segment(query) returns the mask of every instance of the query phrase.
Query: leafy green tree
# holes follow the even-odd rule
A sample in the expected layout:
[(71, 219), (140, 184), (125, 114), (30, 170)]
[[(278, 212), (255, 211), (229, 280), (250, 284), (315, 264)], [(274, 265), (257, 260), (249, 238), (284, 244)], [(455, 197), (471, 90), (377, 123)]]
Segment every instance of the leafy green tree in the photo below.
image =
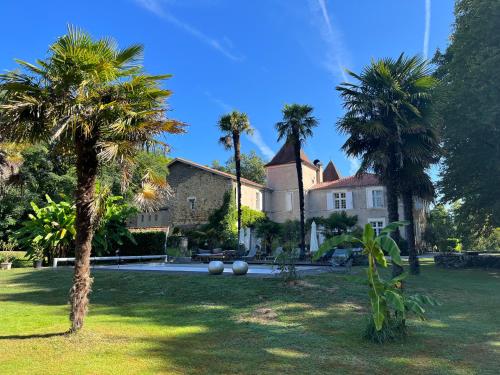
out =
[(432, 208), (429, 213), (427, 220), (427, 225), (423, 237), (425, 241), (432, 249), (436, 249), (438, 251), (445, 251), (448, 245), (448, 239), (457, 237), (457, 229), (455, 224), (452, 210), (441, 204)]
[(16, 160), (17, 170), (5, 180), (0, 182), (0, 237), (6, 238), (18, 229), (21, 222), (27, 218), (28, 212), (32, 210), (30, 201), (42, 207), (46, 203), (45, 196), (49, 192), (55, 201), (59, 201), (61, 196), (72, 196), (76, 185), (76, 177), (74, 169), (62, 156), (49, 151), (47, 146), (42, 144), (26, 145), (17, 151)]
[(378, 266), (386, 268), (388, 264), (383, 252), (391, 256), (391, 262), (401, 265), (400, 250), (396, 242), (390, 237), (390, 233), (400, 226), (408, 224), (407, 222), (394, 222), (387, 225), (377, 237), (371, 224), (366, 224), (361, 239), (348, 234), (344, 234), (330, 238), (323, 243), (315, 254), (313, 259), (318, 259), (327, 251), (343, 243), (357, 243), (364, 248), (363, 252), (368, 258), (367, 276), (369, 287), (369, 295), (371, 307), (371, 318), (366, 333), (367, 338), (379, 343), (396, 339), (401, 335), (406, 335), (405, 321), (408, 314), (414, 314), (425, 320), (425, 311), (422, 304), (436, 305), (435, 301), (427, 296), (417, 295), (406, 296), (403, 292), (401, 281), (405, 278), (406, 274), (399, 275), (391, 280), (384, 280), (378, 272)]
[(253, 132), (247, 114), (234, 111), (221, 117), (218, 122), (218, 128), (224, 134), (219, 140), (222, 145), (227, 149), (233, 148), (234, 152), (235, 167), (237, 186), (237, 230), (240, 231), (241, 226), (241, 165), (240, 138), (242, 134), (250, 134)]
[(267, 254), (272, 251), (272, 246), (275, 239), (279, 238), (281, 231), (281, 224), (274, 222), (267, 218), (263, 219), (264, 220), (259, 220), (256, 224), (256, 232), (257, 236), (263, 239), (263, 244)]
[[(241, 168), (241, 177), (261, 184), (265, 184), (266, 173), (264, 167), (265, 163), (263, 159), (258, 156), (255, 151), (251, 151), (249, 154), (241, 153), (241, 162), (240, 160)], [(212, 162), (212, 168), (222, 171), (227, 173), (236, 174), (236, 170), (234, 157), (229, 158), (224, 166), (222, 165), (216, 160)]]
[(438, 66), (436, 76), (441, 82), (438, 90), (442, 99), (437, 103), (436, 112), (441, 119), (444, 156), (440, 185), (440, 191), (445, 202), (462, 201), (457, 213), (457, 220), (461, 220), (461, 225), (479, 237), (487, 235), (496, 227), (500, 227), (500, 202), (498, 191), (500, 184), (500, 92), (500, 32), (500, 2), (479, 0), (457, 0), (455, 7), (455, 23), (449, 46), (444, 54), (437, 52), (434, 61)]
[[(157, 138), (161, 133), (183, 133), (182, 123), (166, 119), (165, 101), (172, 93), (160, 87), (160, 82), (170, 76), (154, 76), (146, 74), (139, 63), (144, 48), (140, 45), (134, 45), (124, 49), (118, 49), (117, 44), (110, 38), (95, 40), (87, 33), (70, 27), (67, 33), (50, 46), (48, 57), (34, 64), (18, 61), (21, 69), (9, 72), (0, 76), (0, 91), (4, 92), (1, 102), (0, 132), (6, 139), (16, 142), (50, 141), (53, 147), (70, 153), (74, 156), (77, 181), (75, 196), (76, 200), (76, 218), (75, 263), (73, 285), (70, 292), (72, 332), (81, 330), (88, 307), (88, 296), (91, 287), (90, 266), (90, 256), (95, 226), (95, 186), (101, 164), (118, 159), (126, 176), (138, 151), (147, 146), (151, 148), (160, 143)], [(162, 191), (159, 186), (152, 182), (144, 185), (143, 193), (138, 196), (138, 203), (145, 203), (159, 197)]]
[(305, 256), (305, 225), (304, 202), (304, 192), (301, 153), (301, 149), (306, 139), (312, 136), (314, 128), (318, 125), (318, 120), (312, 115), (313, 109), (310, 105), (288, 104), (282, 109), (283, 121), (277, 122), (276, 127), (278, 134), (278, 141), (283, 140), (292, 143), (294, 148), (295, 160), (298, 183), (299, 199), (300, 221), (300, 257), (302, 260)]
[(357, 223), (358, 219), (357, 215), (352, 216), (347, 214), (345, 211), (339, 212), (341, 213), (336, 212), (332, 213), (328, 218), (320, 217), (309, 218), (307, 222), (308, 228), (312, 223), (314, 220), (318, 225), (322, 225), (324, 228), (326, 237), (329, 237), (347, 232), (347, 231), (352, 229)]
[[(347, 112), (338, 122), (338, 129), (349, 136), (342, 148), (349, 156), (362, 158), (358, 175), (371, 169), (379, 176), (387, 189), (387, 201), (389, 221), (394, 222), (399, 220), (398, 199), (402, 192), (402, 170), (409, 161), (422, 171), (429, 166), (429, 153), (433, 156), (433, 152), (429, 152), (427, 146), (435, 142), (435, 131), (430, 121), (430, 109), (431, 95), (437, 80), (430, 75), (431, 71), (426, 61), (417, 56), (407, 57), (401, 54), (398, 59), (387, 58), (372, 62), (360, 75), (348, 72), (357, 82), (356, 84), (344, 83), (337, 87), (344, 101), (344, 106)], [(401, 273), (402, 269), (396, 264), (393, 269), (394, 275)], [(393, 235), (396, 241), (400, 241), (399, 229)], [(407, 194), (414, 193), (405, 189)], [(413, 261), (418, 258), (412, 256)]]

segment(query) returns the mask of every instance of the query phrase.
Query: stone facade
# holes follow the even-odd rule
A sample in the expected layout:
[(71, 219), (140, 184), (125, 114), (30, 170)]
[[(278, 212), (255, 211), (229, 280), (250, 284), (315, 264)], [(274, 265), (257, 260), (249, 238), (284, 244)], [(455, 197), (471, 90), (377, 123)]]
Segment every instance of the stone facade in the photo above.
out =
[[(222, 205), (224, 194), (229, 191), (236, 195), (236, 184), (234, 176), (179, 158), (170, 163), (168, 181), (173, 191), (173, 197), (168, 200), (163, 208), (154, 213), (140, 213), (129, 221), (129, 226), (135, 228), (168, 227), (194, 227), (198, 225), (207, 223), (210, 214)], [(242, 184), (242, 205), (258, 210), (264, 210), (265, 188), (261, 185), (245, 180)]]
[[(345, 211), (349, 215), (357, 215), (359, 227), (369, 223), (378, 231), (389, 223), (388, 219), (386, 189), (374, 174), (365, 174), (360, 177), (351, 176), (342, 178), (331, 161), (324, 172), (320, 162), (311, 163), (303, 152), (301, 155), (305, 201), (305, 218), (327, 217), (333, 213)], [(167, 201), (164, 208), (154, 214), (142, 213), (130, 221), (130, 226), (139, 228), (156, 227), (192, 227), (206, 223), (210, 214), (222, 205), (224, 194), (227, 190), (236, 195), (236, 180), (235, 176), (183, 159), (177, 158), (169, 164), (169, 183), (174, 191), (174, 197)], [(290, 145), (285, 145), (266, 167), (266, 187), (242, 178), (242, 205), (257, 210), (264, 211), (271, 220), (281, 223), (287, 220), (298, 220), (300, 215), (297, 175), (293, 152)], [(427, 205), (420, 200), (416, 200), (414, 216), (416, 237), (419, 242), (424, 229)], [(399, 203), (399, 215), (403, 218), (403, 206)]]

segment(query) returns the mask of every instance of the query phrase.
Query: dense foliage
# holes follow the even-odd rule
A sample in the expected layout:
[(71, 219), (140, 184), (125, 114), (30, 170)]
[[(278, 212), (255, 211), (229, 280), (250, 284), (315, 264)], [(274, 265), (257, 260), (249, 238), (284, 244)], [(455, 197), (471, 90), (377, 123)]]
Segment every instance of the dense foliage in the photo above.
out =
[(331, 214), (326, 218), (322, 217), (316, 217), (308, 219), (308, 228), (314, 220), (317, 225), (321, 225), (323, 227), (325, 236), (328, 237), (341, 234), (347, 231), (352, 231), (357, 223), (358, 219), (357, 215), (352, 216), (347, 214), (345, 211), (339, 212), (341, 213), (335, 212)]
[(441, 81), (439, 88), (442, 98), (435, 110), (441, 119), (444, 156), (440, 185), (444, 201), (449, 202), (461, 201), (456, 216), (459, 225), (473, 237), (488, 235), (496, 227), (500, 227), (500, 201), (498, 191), (500, 184), (500, 35), (500, 2), (480, 0), (457, 0), (455, 10), (455, 22), (450, 44), (443, 55), (438, 51), (434, 59), (438, 66), (436, 75)]
[(5, 180), (0, 179), (0, 237), (5, 239), (10, 236), (18, 229), (21, 222), (27, 218), (28, 213), (31, 209), (30, 201), (40, 206), (46, 204), (45, 195), (50, 194), (56, 202), (63, 196), (72, 196), (76, 185), (76, 175), (67, 158), (49, 150), (47, 146), (43, 144), (35, 145), (24, 145), (17, 150), (13, 156), (7, 149), (7, 155), (11, 155), (17, 159), (15, 165), (20, 166)]
[[(64, 199), (56, 203), (47, 194), (46, 203), (43, 207), (36, 206), (35, 202), (31, 202), (33, 212), (28, 215), (29, 219), (23, 222), (21, 227), (16, 234), (20, 247), (26, 250), (30, 258), (35, 259), (48, 258), (49, 263), (55, 257), (74, 256), (74, 244), (76, 233), (75, 223), (76, 215), (76, 206), (70, 199)], [(96, 222), (96, 229), (93, 241), (93, 254), (98, 256), (112, 254), (122, 246), (125, 238), (131, 242), (135, 242), (126, 226), (126, 220), (134, 211), (120, 196), (106, 195), (99, 204), (98, 214), (99, 218)]]
[[(47, 194), (46, 197), (47, 204), (43, 207), (38, 207), (33, 201), (31, 204), (33, 212), (28, 215), (29, 219), (23, 222), (21, 228), (16, 234), (20, 246), (25, 249), (32, 258), (40, 259), (44, 257), (48, 258), (49, 262), (55, 257), (68, 256), (69, 253), (73, 253), (74, 243), (74, 239), (76, 234), (75, 225), (75, 205), (67, 201), (54, 202)], [(37, 254), (40, 249), (43, 254)]]

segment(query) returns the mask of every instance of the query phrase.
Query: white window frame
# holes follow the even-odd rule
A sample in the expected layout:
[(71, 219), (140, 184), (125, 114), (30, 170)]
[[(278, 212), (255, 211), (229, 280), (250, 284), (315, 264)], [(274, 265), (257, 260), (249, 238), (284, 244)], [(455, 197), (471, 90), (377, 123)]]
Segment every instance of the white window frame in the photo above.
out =
[[(384, 208), (384, 190), (382, 189), (372, 189), (371, 192), (372, 200), (372, 204), (373, 208)], [(379, 202), (376, 198), (375, 193), (378, 192), (380, 193), (380, 199)], [(381, 204), (376, 204), (379, 203)]]
[[(375, 231), (376, 235), (379, 235), (381, 230), (385, 227), (386, 223), (384, 222), (386, 221), (385, 218), (368, 218), (367, 222), (370, 224)], [(377, 224), (380, 223), (382, 223), (380, 227)], [(377, 223), (375, 226), (374, 227), (373, 223)]]
[[(366, 189), (366, 207), (369, 208), (374, 208), (376, 209), (385, 208), (386, 204), (385, 203), (385, 191), (383, 187), (372, 187)], [(381, 201), (382, 205), (380, 206), (379, 206), (375, 204), (375, 200), (374, 191), (380, 191), (382, 192)]]
[[(331, 191), (327, 193), (327, 211), (344, 211), (353, 209), (353, 192), (346, 190), (334, 190), (336, 191)], [(337, 194), (340, 197), (336, 197)], [(341, 203), (344, 202), (344, 204)], [(338, 201), (338, 206), (337, 204)]]
[(193, 212), (196, 208), (196, 197), (191, 196), (187, 198), (187, 201), (189, 205), (189, 207)]

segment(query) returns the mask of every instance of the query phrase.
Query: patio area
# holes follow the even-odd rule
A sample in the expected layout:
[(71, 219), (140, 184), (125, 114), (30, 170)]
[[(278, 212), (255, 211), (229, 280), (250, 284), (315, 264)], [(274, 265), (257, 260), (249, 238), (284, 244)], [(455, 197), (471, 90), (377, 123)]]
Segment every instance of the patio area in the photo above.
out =
[[(176, 273), (191, 273), (208, 274), (208, 264), (201, 263), (189, 264), (154, 263), (153, 263), (136, 263), (132, 264), (110, 265), (96, 265), (92, 267), (95, 270), (136, 271), (152, 271)], [(261, 264), (249, 264), (248, 272), (247, 274), (251, 276), (279, 276), (279, 270), (276, 266)], [(307, 265), (297, 265), (297, 272), (300, 274), (315, 274), (324, 272), (328, 272), (331, 268), (327, 266)], [(232, 263), (225, 263), (224, 268), (223, 275), (232, 275)]]

